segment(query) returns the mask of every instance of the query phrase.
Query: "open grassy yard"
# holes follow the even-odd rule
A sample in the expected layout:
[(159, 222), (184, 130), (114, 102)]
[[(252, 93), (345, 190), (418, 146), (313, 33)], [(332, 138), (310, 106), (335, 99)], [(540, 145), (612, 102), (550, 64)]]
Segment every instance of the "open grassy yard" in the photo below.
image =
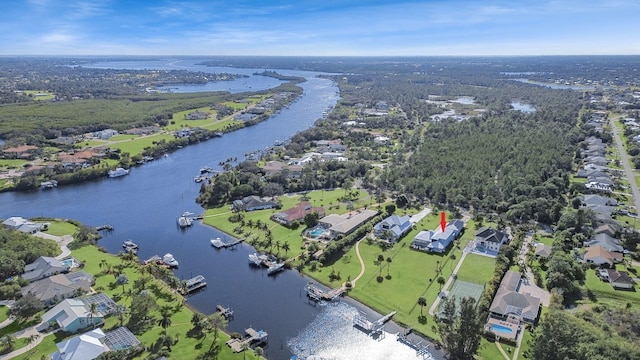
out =
[(173, 135), (163, 133), (153, 134), (155, 135), (137, 137), (133, 139), (112, 143), (108, 147), (120, 149), (123, 152), (128, 152), (132, 156), (137, 154), (141, 154), (146, 147), (153, 147), (155, 142), (159, 142), (163, 140), (167, 141), (174, 139)]
[(77, 231), (77, 227), (75, 225), (65, 221), (42, 221), (43, 222), (49, 223), (48, 230), (44, 232), (52, 235), (59, 236), (73, 234)]
[(582, 300), (583, 302), (602, 303), (624, 307), (628, 303), (635, 304), (635, 306), (640, 306), (640, 293), (637, 289), (633, 291), (627, 290), (615, 290), (610, 283), (599, 280), (594, 269), (588, 269), (586, 272), (586, 278), (583, 287), (586, 297)]
[(27, 161), (22, 159), (0, 159), (0, 169), (5, 168), (10, 169), (8, 168), (14, 169), (18, 168), (22, 168), (23, 165), (27, 163)]
[(484, 284), (492, 278), (493, 276), (495, 265), (495, 259), (488, 257), (475, 254), (468, 254), (465, 259), (465, 260), (457, 274), (457, 279), (477, 284)]
[(8, 311), (9, 313), (9, 308), (6, 306), (0, 306), (0, 323), (6, 320), (9, 316)]
[(49, 100), (54, 99), (55, 95), (54, 93), (49, 91), (29, 90), (24, 90), (23, 92), (28, 95), (31, 95), (34, 100), (39, 101)]

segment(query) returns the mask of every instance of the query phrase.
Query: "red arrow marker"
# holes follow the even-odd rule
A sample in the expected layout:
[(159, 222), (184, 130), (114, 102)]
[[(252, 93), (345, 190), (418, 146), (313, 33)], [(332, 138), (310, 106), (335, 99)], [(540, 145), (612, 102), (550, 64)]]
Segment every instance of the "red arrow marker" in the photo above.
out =
[(441, 219), (440, 223), (442, 231), (443, 232), (444, 232), (447, 224), (446, 220), (446, 216), (445, 212), (441, 212)]

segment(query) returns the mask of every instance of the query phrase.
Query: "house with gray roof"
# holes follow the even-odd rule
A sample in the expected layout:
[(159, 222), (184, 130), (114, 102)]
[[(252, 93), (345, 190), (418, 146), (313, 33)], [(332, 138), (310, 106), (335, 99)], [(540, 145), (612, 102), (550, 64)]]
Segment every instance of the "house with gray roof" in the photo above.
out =
[(606, 269), (607, 273), (607, 279), (614, 289), (624, 289), (628, 290), (633, 289), (634, 285), (634, 281), (632, 277), (628, 273), (624, 271), (619, 271), (615, 269)]
[(440, 253), (444, 253), (453, 241), (461, 235), (464, 229), (464, 222), (459, 219), (454, 219), (449, 222), (443, 232), (441, 227), (439, 226), (434, 230), (425, 231), (425, 230), (419, 232), (414, 238), (410, 246), (413, 249), (424, 251)]
[(330, 231), (330, 237), (333, 238), (340, 236), (346, 236), (354, 231), (363, 224), (378, 214), (378, 211), (367, 209), (358, 211), (354, 214), (351, 212), (341, 215), (333, 214), (328, 215), (319, 220), (319, 224)]
[(589, 240), (584, 242), (583, 244), (585, 247), (594, 246), (601, 246), (608, 251), (621, 253), (624, 249), (619, 240), (605, 233), (599, 233), (594, 236)]
[(75, 272), (55, 275), (39, 280), (32, 282), (21, 289), (22, 295), (31, 294), (40, 300), (46, 305), (53, 305), (61, 300), (74, 297), (79, 294), (83, 294), (91, 291), (91, 287), (94, 282), (94, 277), (83, 271), (77, 271)]
[(256, 196), (247, 196), (240, 200), (235, 200), (232, 205), (236, 210), (251, 211), (267, 209), (275, 208), (279, 205), (274, 201), (270, 200)]
[(518, 292), (521, 278), (519, 273), (509, 270), (504, 276), (491, 304), (490, 309), (490, 316), (496, 318), (505, 320), (509, 318), (514, 318), (532, 323), (536, 321), (540, 311), (540, 299), (527, 294)]
[(36, 223), (28, 220), (21, 217), (11, 217), (3, 221), (3, 226), (7, 229), (20, 231), (26, 233), (33, 234), (46, 228), (47, 225), (42, 223)]
[(550, 257), (552, 252), (552, 247), (548, 245), (541, 243), (537, 243), (535, 247), (535, 256), (539, 258), (543, 258), (546, 259)]
[(24, 279), (31, 281), (39, 280), (53, 275), (69, 272), (70, 266), (56, 259), (51, 257), (41, 256), (32, 263), (25, 266), (24, 273), (20, 275)]
[(405, 234), (411, 230), (412, 226), (409, 215), (401, 216), (394, 214), (374, 225), (373, 230), (374, 235), (379, 238), (395, 242)]

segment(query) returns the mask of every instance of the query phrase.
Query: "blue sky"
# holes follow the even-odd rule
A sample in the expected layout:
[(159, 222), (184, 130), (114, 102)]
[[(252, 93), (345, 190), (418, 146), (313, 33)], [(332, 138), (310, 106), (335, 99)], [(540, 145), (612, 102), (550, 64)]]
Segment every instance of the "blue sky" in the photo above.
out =
[(237, 0), (233, 1), (201, 0), (190, 1), (146, 0), (5, 0), (0, 3), (0, 55), (297, 55), (364, 56), (499, 55), (640, 54), (640, 0), (529, 0), (525, 1), (475, 0), (432, 1), (332, 0)]

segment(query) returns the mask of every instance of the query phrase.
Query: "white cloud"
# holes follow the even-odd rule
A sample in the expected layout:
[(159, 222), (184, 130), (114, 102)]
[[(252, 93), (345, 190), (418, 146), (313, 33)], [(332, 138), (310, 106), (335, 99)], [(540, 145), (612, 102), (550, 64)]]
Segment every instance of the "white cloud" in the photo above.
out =
[(52, 33), (44, 35), (39, 39), (46, 44), (55, 44), (68, 43), (72, 42), (77, 39), (76, 38), (75, 36), (70, 34), (64, 33)]

